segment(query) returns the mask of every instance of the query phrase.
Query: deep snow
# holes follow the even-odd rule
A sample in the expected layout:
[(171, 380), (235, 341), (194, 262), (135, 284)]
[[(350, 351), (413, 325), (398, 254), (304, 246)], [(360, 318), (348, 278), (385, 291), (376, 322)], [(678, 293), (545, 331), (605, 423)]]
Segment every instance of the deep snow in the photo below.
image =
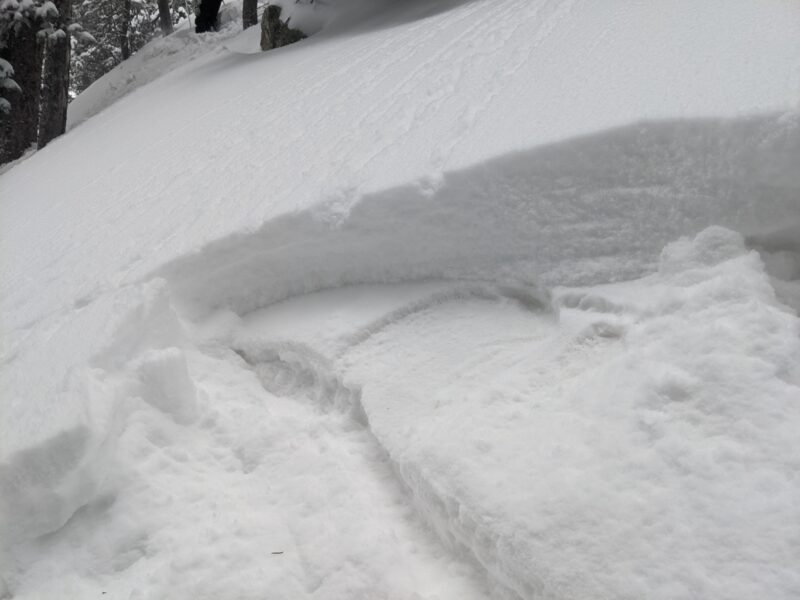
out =
[[(72, 103), (71, 132), (0, 176), (3, 333), (0, 474), (0, 593), (19, 598), (424, 598), (793, 598), (800, 595), (800, 494), (796, 437), (800, 414), (800, 10), (795, 2), (615, 3), (522, 1), (347, 2), (285, 7), (315, 35), (294, 46), (248, 57), (231, 53), (236, 24), (198, 38), (184, 30), (154, 43)], [(256, 41), (247, 31), (235, 43)]]

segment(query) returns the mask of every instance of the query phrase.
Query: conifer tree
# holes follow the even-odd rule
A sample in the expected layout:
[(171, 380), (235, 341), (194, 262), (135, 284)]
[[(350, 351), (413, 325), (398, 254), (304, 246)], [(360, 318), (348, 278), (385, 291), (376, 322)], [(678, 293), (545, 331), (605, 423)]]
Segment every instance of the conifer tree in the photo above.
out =
[(4, 0), (0, 6), (0, 58), (5, 61), (13, 72), (14, 85), (5, 84), (3, 92), (5, 111), (0, 117), (0, 163), (4, 163), (20, 157), (37, 139), (41, 75), (42, 38), (37, 35), (45, 8), (32, 2), (19, 3), (15, 0)]
[[(86, 30), (92, 34), (94, 41), (83, 41), (79, 39), (73, 43), (70, 94), (74, 96), (86, 89), (91, 83), (123, 61), (131, 56), (157, 35), (162, 28), (162, 17), (156, 0), (74, 0), (74, 18), (83, 25)], [(188, 11), (186, 0), (174, 0), (173, 4), (167, 4), (167, 14), (173, 26), (187, 18)]]
[(19, 158), (32, 146), (43, 147), (65, 131), (68, 100), (123, 60), (129, 57), (146, 43), (160, 30), (166, 34), (172, 31), (173, 24), (187, 17), (186, 0), (173, 0), (182, 4), (174, 9), (169, 0), (0, 0), (0, 164)]

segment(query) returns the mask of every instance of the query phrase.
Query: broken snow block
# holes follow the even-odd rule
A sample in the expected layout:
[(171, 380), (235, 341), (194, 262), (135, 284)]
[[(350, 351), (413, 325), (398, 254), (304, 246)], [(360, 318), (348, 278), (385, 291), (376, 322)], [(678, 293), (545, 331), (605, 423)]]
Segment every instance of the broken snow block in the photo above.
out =
[(298, 29), (289, 28), (289, 19), (285, 22), (280, 19), (282, 9), (280, 6), (268, 5), (263, 12), (261, 24), (261, 49), (264, 51), (281, 47), (304, 39), (306, 35)]
[(143, 387), (143, 397), (145, 401), (165, 413), (172, 416), (177, 423), (186, 424), (195, 420), (197, 411), (196, 400), (196, 389), (188, 371), (186, 359), (182, 351), (177, 348), (168, 348), (148, 351), (137, 361), (137, 371)]

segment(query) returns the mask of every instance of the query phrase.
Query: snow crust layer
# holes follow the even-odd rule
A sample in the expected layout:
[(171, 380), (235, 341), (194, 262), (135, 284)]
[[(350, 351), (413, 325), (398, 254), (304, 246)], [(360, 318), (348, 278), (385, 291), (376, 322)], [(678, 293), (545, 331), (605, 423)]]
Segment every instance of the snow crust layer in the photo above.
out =
[(75, 102), (72, 131), (0, 176), (3, 343), (0, 372), (0, 597), (239, 598), (652, 598), (787, 599), (800, 596), (796, 432), (800, 426), (800, 334), (796, 312), (800, 304), (800, 16), (795, 2), (614, 3), (523, 1), (361, 3), (353, 0), (319, 21), (316, 35), (291, 47), (247, 58), (221, 47), (234, 33), (160, 40)]

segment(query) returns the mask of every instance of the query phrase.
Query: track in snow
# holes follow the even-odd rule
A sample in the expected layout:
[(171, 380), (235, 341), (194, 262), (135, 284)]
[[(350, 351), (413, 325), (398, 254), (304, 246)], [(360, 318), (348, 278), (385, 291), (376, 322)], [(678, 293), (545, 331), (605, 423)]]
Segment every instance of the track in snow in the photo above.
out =
[[(535, 572), (520, 580), (518, 570), (528, 571), (525, 564), (508, 567), (502, 549), (501, 533), (485, 522), (481, 509), (448, 492), (448, 481), (441, 485), (428, 463), (403, 457), (417, 445), (434, 442), (424, 440), (425, 420), (435, 417), (440, 405), (458, 405), (462, 399), (452, 383), (485, 385), (486, 379), (519, 361), (514, 351), (552, 335), (558, 327), (542, 301), (533, 291), (476, 283), (430, 282), (403, 285), (344, 288), (292, 299), (246, 316), (239, 326), (235, 346), (248, 363), (252, 364), (264, 386), (273, 394), (296, 398), (307, 404), (345, 415), (360, 427), (365, 427), (374, 448), (367, 453), (382, 471), (389, 468), (397, 478), (418, 515), (450, 552), (479, 567), (480, 578), (492, 582), (496, 594), (506, 597), (535, 597), (541, 590), (534, 584)], [(443, 445), (445, 460), (473, 460), (470, 454), (488, 449), (481, 441), (460, 439), (461, 451), (439, 435), (434, 443)], [(423, 389), (423, 397), (416, 396), (415, 389)], [(287, 341), (287, 333), (299, 341)], [(396, 334), (407, 327), (409, 334)], [(455, 449), (460, 456), (446, 454)]]
[[(397, 574), (377, 581), (370, 593), (391, 596), (398, 593), (396, 578), (406, 582), (404, 593), (428, 597), (431, 582), (411, 576), (415, 571), (426, 571), (430, 580), (440, 579), (444, 598), (519, 598), (518, 593), (483, 560), (492, 549), (476, 549), (470, 532), (456, 537), (437, 511), (439, 506), (453, 503), (452, 499), (435, 495), (436, 483), (416, 474), (412, 482), (409, 477), (415, 467), (398, 463), (385, 439), (375, 434), (370, 415), (362, 404), (362, 387), (357, 379), (345, 380), (348, 356), (386, 331), (426, 313), (448, 314), (453, 306), (464, 307), (472, 316), (481, 314), (493, 324), (492, 344), (503, 344), (511, 338), (519, 340), (553, 328), (552, 320), (543, 314), (544, 303), (530, 290), (468, 282), (428, 282), (399, 285), (343, 288), (291, 299), (245, 317), (236, 329), (233, 345), (278, 405), (287, 397), (298, 401), (297, 411), (309, 413), (308, 421), (327, 421), (335, 439), (325, 443), (326, 448), (341, 447), (330, 457), (340, 478), (341, 492), (353, 496), (352, 514), (343, 515), (330, 526), (342, 545), (348, 547), (355, 527), (370, 549), (355, 552), (356, 558), (334, 559), (333, 563), (353, 562), (368, 573), (384, 562), (391, 563)], [(305, 564), (312, 540), (305, 538), (297, 549), (300, 562)], [(394, 533), (395, 544), (387, 544), (382, 533), (388, 528)], [(408, 402), (407, 396), (384, 398), (390, 404)], [(372, 498), (369, 509), (358, 501), (367, 493)], [(508, 312), (512, 316), (504, 324), (501, 316)], [(309, 466), (309, 472), (318, 472), (320, 466)], [(327, 505), (316, 510), (331, 513)], [(415, 548), (410, 558), (406, 552), (409, 547)], [(437, 548), (436, 538), (445, 548)], [(385, 418), (378, 418), (386, 428)]]

